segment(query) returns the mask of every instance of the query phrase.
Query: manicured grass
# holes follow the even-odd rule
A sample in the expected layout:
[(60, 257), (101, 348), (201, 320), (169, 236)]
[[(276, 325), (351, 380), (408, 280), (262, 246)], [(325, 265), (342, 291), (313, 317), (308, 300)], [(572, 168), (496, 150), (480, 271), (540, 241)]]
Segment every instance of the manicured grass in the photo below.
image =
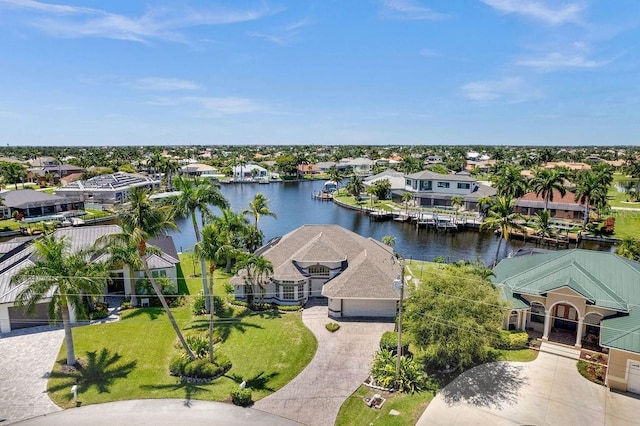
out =
[(6, 219), (0, 221), (0, 231), (18, 231), (20, 228), (20, 224), (14, 219)]
[(497, 357), (496, 361), (506, 361), (525, 362), (529, 362), (535, 360), (540, 352), (532, 349), (523, 349), (511, 350), (501, 349), (496, 351)]
[(613, 210), (610, 215), (616, 219), (613, 237), (615, 238), (622, 239), (626, 237), (630, 237), (637, 238), (640, 233), (640, 211), (625, 211)]
[[(336, 420), (336, 425), (415, 425), (417, 421), (435, 394), (431, 391), (425, 391), (413, 394), (393, 393), (384, 392), (372, 389), (362, 385), (345, 401), (340, 410)], [(377, 393), (387, 399), (381, 409), (371, 408), (364, 403), (364, 397), (370, 397)], [(400, 415), (390, 415), (389, 412), (393, 409), (399, 411)]]
[[(227, 401), (231, 390), (244, 380), (252, 391), (254, 400), (258, 400), (282, 387), (297, 375), (312, 359), (317, 348), (317, 341), (311, 332), (302, 324), (301, 313), (286, 313), (270, 312), (254, 314), (242, 308), (228, 308), (224, 318), (216, 318), (215, 328), (223, 340), (214, 348), (232, 361), (232, 368), (228, 373), (208, 384), (186, 384), (168, 373), (169, 360), (178, 352), (176, 336), (162, 308), (151, 307), (134, 309), (123, 312), (121, 320), (113, 323), (79, 327), (73, 329), (76, 356), (88, 363), (82, 370), (79, 386), (79, 400), (83, 405), (121, 400), (144, 398), (173, 398)], [(75, 383), (76, 375), (65, 373), (63, 365), (67, 352), (63, 344), (48, 384), (49, 394), (53, 401), (64, 408), (75, 406), (69, 389)], [(185, 334), (207, 332), (208, 316), (193, 316), (188, 302), (187, 305), (172, 309), (178, 323)], [(187, 302), (201, 290), (201, 279), (197, 278), (186, 278)], [(221, 272), (216, 274), (216, 291), (220, 294), (228, 277)]]

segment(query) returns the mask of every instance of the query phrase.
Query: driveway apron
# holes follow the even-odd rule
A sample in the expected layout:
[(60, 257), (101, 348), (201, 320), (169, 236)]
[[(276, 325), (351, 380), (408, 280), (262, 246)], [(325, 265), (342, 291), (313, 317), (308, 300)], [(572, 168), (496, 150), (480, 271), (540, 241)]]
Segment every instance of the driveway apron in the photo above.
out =
[(577, 372), (576, 360), (541, 352), (535, 360), (529, 363), (503, 362), (485, 364), (465, 372), (442, 390), (431, 402), (416, 425), (604, 425), (624, 425), (639, 424), (640, 401), (632, 396), (609, 391), (606, 387), (588, 381)]
[(0, 339), (0, 422), (7, 424), (61, 410), (49, 398), (46, 391), (47, 381), (61, 346), (64, 336), (63, 329), (38, 328), (23, 330), (4, 335)]
[[(312, 306), (304, 310), (302, 316), (303, 322), (314, 334), (318, 341), (317, 351), (312, 361), (297, 377), (284, 387), (267, 397), (255, 403), (254, 408), (290, 419), (309, 426), (333, 425), (342, 404), (363, 382), (367, 378), (374, 353), (378, 349), (380, 337), (384, 331), (393, 331), (394, 325), (390, 322), (371, 322), (364, 320), (356, 320), (342, 321), (329, 319), (327, 306)], [(333, 334), (326, 330), (325, 325), (330, 321), (338, 322), (341, 328)]]

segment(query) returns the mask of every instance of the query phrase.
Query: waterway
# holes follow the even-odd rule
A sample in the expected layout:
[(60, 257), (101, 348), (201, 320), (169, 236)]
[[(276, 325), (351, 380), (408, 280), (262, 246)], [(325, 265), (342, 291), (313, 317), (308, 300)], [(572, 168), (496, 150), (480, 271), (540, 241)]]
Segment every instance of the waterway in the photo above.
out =
[[(482, 232), (475, 230), (441, 231), (430, 229), (417, 229), (415, 224), (390, 221), (382, 222), (371, 221), (369, 217), (359, 212), (340, 207), (329, 201), (321, 201), (312, 198), (312, 192), (322, 190), (324, 181), (303, 181), (299, 182), (260, 184), (222, 184), (221, 191), (228, 200), (233, 211), (240, 212), (246, 209), (256, 193), (261, 192), (269, 199), (269, 208), (277, 214), (277, 219), (270, 217), (261, 217), (259, 225), (265, 236), (265, 242), (271, 239), (285, 234), (305, 224), (336, 224), (364, 236), (380, 240), (385, 236), (394, 236), (396, 241), (395, 250), (407, 258), (432, 261), (436, 257), (441, 256), (450, 261), (479, 259), (488, 264), (493, 261), (499, 240), (492, 232)], [(177, 250), (184, 251), (191, 249), (195, 243), (195, 234), (189, 218), (180, 218), (177, 222), (180, 232), (172, 232)], [(503, 243), (498, 257), (502, 258), (521, 247), (535, 247), (531, 242), (525, 244), (523, 241), (511, 240)], [(583, 242), (580, 247), (599, 250), (611, 250), (611, 245)], [(217, 208), (213, 209), (214, 214), (218, 214)]]

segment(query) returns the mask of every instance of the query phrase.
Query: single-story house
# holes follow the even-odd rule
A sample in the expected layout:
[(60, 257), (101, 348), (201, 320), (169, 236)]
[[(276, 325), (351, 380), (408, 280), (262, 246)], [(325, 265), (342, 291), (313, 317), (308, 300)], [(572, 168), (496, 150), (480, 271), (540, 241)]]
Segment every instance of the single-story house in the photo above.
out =
[(4, 207), (3, 208), (5, 216), (12, 217), (15, 213), (22, 218), (45, 218), (48, 216), (58, 216), (68, 212), (71, 215), (84, 209), (84, 204), (79, 197), (64, 197), (30, 189), (21, 189), (0, 193), (0, 196), (3, 200)]
[(245, 164), (241, 165), (236, 165), (232, 167), (233, 180), (250, 181), (256, 179), (268, 177), (268, 173), (267, 169), (255, 164)]
[(463, 172), (447, 174), (442, 174), (427, 170), (411, 174), (405, 176), (404, 192), (409, 192), (413, 194), (416, 205), (423, 207), (451, 207), (451, 199), (455, 196), (463, 196), (463, 201), (462, 210), (472, 211), (476, 209), (479, 198), (494, 196), (496, 192), (495, 188), (480, 183), (467, 172)]
[(117, 172), (113, 174), (96, 176), (87, 180), (77, 180), (55, 190), (55, 194), (66, 197), (78, 197), (85, 202), (91, 202), (108, 205), (114, 205), (121, 204), (127, 201), (128, 197), (128, 191), (134, 187), (141, 187), (151, 189), (155, 189), (159, 188), (161, 183), (159, 179), (141, 175), (121, 172)]
[(310, 298), (319, 297), (328, 298), (329, 315), (333, 317), (382, 317), (393, 318), (396, 314), (399, 293), (393, 289), (393, 281), (401, 274), (401, 268), (392, 248), (371, 238), (366, 238), (337, 225), (304, 225), (270, 242), (255, 253), (272, 262), (274, 272), (264, 281), (263, 288), (249, 282), (246, 270), (241, 270), (229, 282), (234, 286), (235, 298), (246, 301), (249, 291), (257, 299), (280, 304), (303, 305)]
[[(574, 193), (566, 191), (564, 196), (557, 190), (553, 190), (548, 205), (548, 210), (551, 217), (554, 218), (570, 220), (583, 220), (585, 211), (585, 205), (577, 200)], [(534, 192), (529, 192), (515, 201), (515, 211), (523, 215), (532, 216), (541, 213), (545, 207), (545, 202), (542, 194), (538, 195)]]
[(226, 176), (216, 168), (212, 166), (198, 163), (193, 164), (189, 164), (181, 167), (180, 173), (184, 175), (193, 177), (196, 176), (218, 180)]
[[(23, 289), (22, 285), (11, 285), (10, 281), (14, 274), (32, 264), (33, 246), (28, 244), (29, 240), (22, 238), (11, 241), (0, 243), (0, 253), (5, 253), (0, 259), (0, 332), (4, 333), (16, 329), (49, 324), (47, 305), (50, 300), (46, 298), (37, 306), (35, 316), (27, 316), (22, 308), (15, 305), (16, 296)], [(164, 235), (149, 240), (149, 245), (160, 249), (160, 254), (149, 255), (147, 258), (153, 277), (166, 277), (176, 285), (173, 291), (177, 291), (177, 266), (179, 259), (172, 238)], [(84, 249), (93, 245), (98, 238), (104, 235), (122, 232), (118, 225), (102, 225), (85, 227), (57, 229), (54, 234), (57, 237), (65, 237), (70, 243), (70, 249), (74, 252)], [(132, 304), (137, 304), (136, 296), (144, 297), (143, 293), (136, 295), (135, 284), (132, 280), (136, 281), (144, 276), (144, 271), (134, 271), (132, 275), (126, 264), (111, 271), (112, 279), (104, 290), (105, 294), (117, 294), (132, 298)], [(90, 260), (95, 261), (104, 260), (105, 254)], [(71, 322), (75, 322), (74, 315)]]
[(369, 187), (373, 184), (379, 181), (387, 179), (391, 185), (390, 189), (391, 191), (404, 189), (405, 185), (405, 178), (403, 173), (396, 171), (392, 169), (387, 169), (382, 172), (378, 174), (365, 178), (363, 181), (365, 188)]
[(494, 268), (492, 282), (501, 290), (503, 297), (510, 305), (509, 312), (505, 319), (505, 328), (532, 329), (541, 332), (543, 341), (558, 343), (560, 338), (575, 338), (575, 347), (580, 348), (584, 345), (596, 345), (609, 350), (606, 384), (612, 389), (640, 393), (640, 263), (606, 252), (574, 249), (540, 254), (520, 256), (504, 259)]

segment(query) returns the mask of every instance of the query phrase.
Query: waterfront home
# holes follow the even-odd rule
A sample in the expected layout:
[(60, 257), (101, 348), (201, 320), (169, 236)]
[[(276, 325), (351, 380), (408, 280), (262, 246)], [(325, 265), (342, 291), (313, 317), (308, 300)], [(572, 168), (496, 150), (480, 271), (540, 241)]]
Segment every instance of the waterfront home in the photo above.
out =
[(478, 199), (482, 197), (494, 196), (497, 191), (493, 188), (480, 183), (468, 173), (464, 172), (452, 174), (441, 174), (426, 170), (421, 172), (405, 175), (405, 179), (404, 192), (409, 192), (413, 194), (416, 205), (423, 207), (450, 207), (452, 197), (457, 196), (463, 196), (463, 202), (462, 209), (470, 211), (477, 209)]
[(117, 172), (112, 174), (96, 176), (87, 180), (81, 180), (75, 181), (55, 190), (56, 195), (67, 197), (79, 197), (82, 201), (96, 203), (108, 206), (122, 204), (128, 200), (128, 193), (131, 188), (140, 187), (150, 189), (158, 189), (160, 186), (160, 180), (152, 177), (121, 172)]
[(253, 283), (246, 270), (241, 270), (230, 281), (234, 288), (236, 299), (245, 300), (252, 295), (254, 300), (287, 305), (303, 305), (311, 298), (315, 297), (328, 299), (329, 315), (335, 317), (395, 317), (399, 295), (393, 288), (393, 281), (400, 275), (400, 267), (392, 248), (371, 238), (366, 238), (337, 225), (304, 225), (269, 243), (256, 252), (272, 263), (274, 272), (260, 284)]
[(511, 329), (535, 330), (541, 333), (543, 341), (580, 348), (584, 346), (594, 349), (606, 348), (609, 352), (607, 373), (605, 383), (612, 389), (640, 393), (640, 285), (640, 263), (606, 252), (575, 249), (548, 253), (520, 256), (504, 259), (494, 268), (491, 280), (501, 291), (504, 299), (510, 306), (504, 326)]
[(268, 173), (267, 169), (255, 164), (244, 164), (240, 165), (236, 165), (232, 167), (232, 171), (233, 179), (237, 181), (256, 181), (262, 178), (268, 177)]
[(21, 219), (27, 219), (37, 218), (41, 220), (46, 220), (48, 216), (54, 216), (58, 217), (64, 214), (71, 216), (78, 214), (83, 214), (84, 204), (79, 197), (64, 197), (30, 189), (19, 189), (21, 190), (8, 191), (0, 194), (4, 205), (0, 207), (2, 209), (4, 217), (15, 217)]
[[(548, 209), (549, 215), (553, 218), (578, 221), (584, 219), (585, 208), (585, 204), (578, 201), (574, 193), (566, 191), (564, 197), (559, 191), (554, 189), (550, 198), (548, 205)], [(538, 195), (534, 192), (530, 192), (516, 200), (515, 207), (516, 212), (523, 215), (532, 216), (539, 214), (545, 209), (545, 201), (541, 193)]]
[(389, 181), (391, 185), (390, 189), (391, 191), (404, 189), (405, 185), (405, 175), (392, 169), (387, 169), (382, 172), (378, 174), (365, 178), (363, 181), (365, 188), (369, 187), (373, 184), (377, 182), (385, 179)]
[(351, 170), (357, 174), (366, 174), (370, 173), (373, 169), (374, 161), (368, 158), (361, 158), (346, 158), (339, 160), (338, 164), (336, 167), (340, 170), (344, 169)]
[(214, 180), (218, 180), (223, 178), (226, 176), (222, 173), (220, 173), (218, 169), (212, 166), (198, 163), (190, 164), (181, 167), (180, 172), (183, 175), (191, 177), (199, 177), (208, 178)]
[[(24, 237), (0, 244), (0, 253), (4, 253), (0, 258), (0, 332), (5, 333), (16, 329), (48, 324), (49, 320), (47, 308), (49, 300), (46, 299), (36, 307), (34, 316), (27, 316), (22, 308), (15, 306), (16, 295), (25, 287), (21, 284), (11, 285), (11, 277), (24, 268), (32, 264), (33, 248)], [(167, 277), (174, 285), (172, 291), (177, 292), (177, 266), (179, 259), (171, 236), (163, 235), (149, 240), (149, 245), (160, 249), (160, 254), (150, 254), (147, 258), (153, 277)], [(103, 235), (122, 232), (118, 225), (102, 225), (85, 227), (57, 229), (54, 234), (57, 237), (65, 237), (70, 243), (70, 249), (74, 252), (93, 246), (96, 240)], [(103, 291), (107, 295), (120, 295), (124, 297), (132, 297), (132, 304), (137, 305), (135, 294), (141, 291), (134, 291), (138, 281), (144, 277), (144, 271), (134, 271), (132, 276), (129, 266), (122, 264), (111, 271), (112, 279)], [(105, 260), (105, 254), (89, 260), (94, 261)], [(72, 323), (77, 321), (72, 311)]]
[(296, 167), (298, 175), (299, 176), (311, 176), (316, 175), (321, 173), (320, 169), (319, 168), (316, 164), (298, 164)]

